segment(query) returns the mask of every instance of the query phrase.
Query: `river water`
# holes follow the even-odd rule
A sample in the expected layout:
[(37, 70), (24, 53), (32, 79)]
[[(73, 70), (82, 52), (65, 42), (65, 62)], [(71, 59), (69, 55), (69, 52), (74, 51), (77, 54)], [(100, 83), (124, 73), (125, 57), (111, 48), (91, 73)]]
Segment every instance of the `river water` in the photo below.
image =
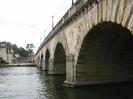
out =
[(133, 83), (125, 83), (117, 84), (99, 85), (89, 86), (85, 87), (71, 88), (67, 88), (63, 86), (62, 85), (63, 82), (65, 78), (65, 76), (51, 76), (46, 74), (48, 73), (43, 71), (39, 71), (36, 67), (9, 67), (7, 68), (0, 68), (0, 99), (133, 99)]

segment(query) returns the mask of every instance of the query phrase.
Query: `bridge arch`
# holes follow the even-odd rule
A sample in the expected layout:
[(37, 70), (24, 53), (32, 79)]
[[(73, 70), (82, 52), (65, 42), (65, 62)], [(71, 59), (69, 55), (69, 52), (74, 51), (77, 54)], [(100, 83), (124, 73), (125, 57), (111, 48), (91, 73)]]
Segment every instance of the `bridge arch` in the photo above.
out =
[(53, 66), (53, 70), (54, 74), (66, 74), (66, 53), (62, 44), (61, 43), (57, 43), (54, 53), (54, 59)]
[(45, 55), (41, 54), (40, 59), (40, 69), (42, 69), (43, 64), (43, 60), (44, 56)]
[(79, 53), (77, 58), (76, 71), (75, 81), (78, 82), (87, 82), (92, 83), (96, 82), (113, 81), (130, 80), (132, 79), (133, 81), (133, 65), (132, 67), (133, 61), (132, 62), (133, 56), (133, 36), (131, 32), (127, 29), (116, 23), (110, 22), (103, 22), (93, 27), (85, 36), (80, 47)]
[(50, 54), (49, 50), (47, 49), (45, 53), (45, 70), (48, 70), (49, 66), (49, 62)]

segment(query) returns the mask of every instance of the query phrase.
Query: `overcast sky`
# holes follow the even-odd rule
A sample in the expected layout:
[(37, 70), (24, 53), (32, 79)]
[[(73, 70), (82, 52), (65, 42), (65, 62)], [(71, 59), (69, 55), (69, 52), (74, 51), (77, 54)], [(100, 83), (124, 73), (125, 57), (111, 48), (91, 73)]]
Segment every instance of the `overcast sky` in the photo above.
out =
[(71, 6), (71, 0), (0, 0), (0, 42), (3, 41), (8, 41), (19, 46), (26, 47), (27, 43), (32, 43), (36, 46), (35, 51), (39, 45), (47, 34), (51, 31), (52, 25), (52, 20), (51, 16), (54, 16), (54, 24), (56, 24), (59, 20)]

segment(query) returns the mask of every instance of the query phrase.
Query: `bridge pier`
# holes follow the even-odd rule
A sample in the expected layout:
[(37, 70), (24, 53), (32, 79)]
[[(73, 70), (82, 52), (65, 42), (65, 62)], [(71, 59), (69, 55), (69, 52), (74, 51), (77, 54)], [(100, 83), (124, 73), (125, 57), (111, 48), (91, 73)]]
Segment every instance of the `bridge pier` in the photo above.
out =
[(47, 71), (48, 69), (48, 63), (47, 65), (45, 59), (43, 59), (42, 62), (42, 70)]
[(66, 80), (65, 80), (63, 85), (69, 87), (73, 87), (74, 85), (74, 78), (75, 72), (73, 71), (75, 71), (74, 67), (75, 69), (74, 61), (75, 63), (74, 59), (74, 55), (70, 55), (66, 56)]
[(49, 58), (49, 64), (48, 71), (49, 69), (48, 74), (53, 75), (54, 74), (53, 69), (54, 58)]
[(46, 70), (45, 63), (45, 59), (43, 59), (42, 62), (42, 70)]
[(40, 65), (40, 62), (38, 58), (37, 62), (37, 66), (39, 69)]

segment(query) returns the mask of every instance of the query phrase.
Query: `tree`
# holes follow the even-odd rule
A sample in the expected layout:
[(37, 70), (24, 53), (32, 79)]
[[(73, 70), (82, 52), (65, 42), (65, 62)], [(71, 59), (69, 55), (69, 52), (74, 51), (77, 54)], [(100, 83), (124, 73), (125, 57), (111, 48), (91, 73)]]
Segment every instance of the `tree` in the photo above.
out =
[(9, 49), (13, 49), (14, 53), (14, 54), (18, 54), (22, 57), (28, 57), (29, 55), (29, 53), (30, 51), (23, 48), (24, 47), (19, 47), (15, 44), (10, 44), (12, 43), (8, 42), (7, 41), (6, 46), (9, 51)]
[(15, 51), (13, 52), (17, 54), (18, 52), (18, 48), (16, 44), (12, 44), (12, 49)]
[(27, 44), (26, 49), (31, 50), (33, 51), (34, 47), (34, 44), (30, 43), (32, 44)]
[(7, 48), (11, 48), (12, 46), (13, 45), (9, 42), (6, 42), (6, 44)]
[(30, 56), (32, 56), (34, 47), (34, 44), (30, 43), (32, 44), (27, 44), (26, 49), (28, 49), (29, 55)]
[(21, 47), (19, 48), (18, 49), (18, 53), (19, 53), (21, 57), (28, 57), (28, 51)]
[[(14, 54), (19, 54), (20, 55), (20, 57), (28, 57), (33, 55), (34, 44), (31, 43), (31, 44), (27, 44), (26, 49), (22, 47), (18, 47), (16, 44), (11, 44), (10, 42), (6, 42), (6, 47), (7, 47), (7, 54), (12, 48), (14, 52)], [(27, 49), (27, 50), (26, 50)]]

